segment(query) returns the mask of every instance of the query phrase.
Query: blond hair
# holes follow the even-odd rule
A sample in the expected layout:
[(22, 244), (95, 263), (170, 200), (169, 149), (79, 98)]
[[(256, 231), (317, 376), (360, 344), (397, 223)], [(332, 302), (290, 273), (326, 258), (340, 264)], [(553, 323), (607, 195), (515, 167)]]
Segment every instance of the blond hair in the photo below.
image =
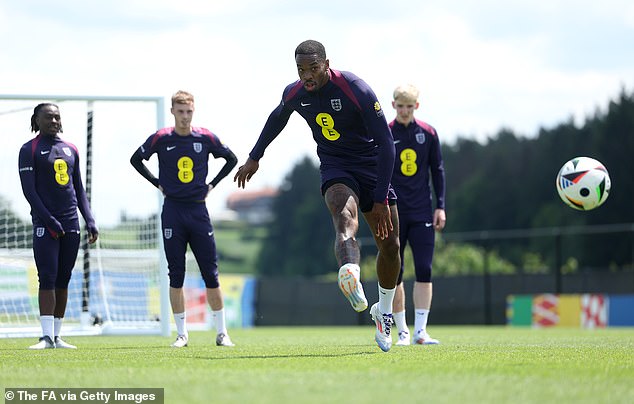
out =
[(194, 103), (194, 97), (192, 94), (185, 91), (180, 90), (173, 94), (173, 95), (171, 99), (172, 107), (176, 104), (185, 104)]
[(408, 102), (418, 102), (419, 91), (414, 85), (408, 84), (398, 86), (394, 91), (393, 96), (394, 100), (402, 99)]

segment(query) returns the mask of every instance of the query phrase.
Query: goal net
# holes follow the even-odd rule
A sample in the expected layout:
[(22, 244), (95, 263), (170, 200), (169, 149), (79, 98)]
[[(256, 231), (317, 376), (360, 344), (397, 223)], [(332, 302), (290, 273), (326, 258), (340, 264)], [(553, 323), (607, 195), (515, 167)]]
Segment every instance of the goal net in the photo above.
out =
[(18, 151), (23, 144), (35, 136), (30, 130), (30, 118), (36, 105), (42, 102), (53, 102), (59, 106), (63, 125), (62, 138), (79, 148), (82, 177), (100, 233), (98, 243), (89, 246), (82, 230), (82, 242), (70, 283), (63, 335), (87, 335), (109, 333), (136, 333), (169, 335), (171, 318), (168, 295), (167, 270), (162, 251), (160, 232), (160, 194), (138, 175), (128, 161), (132, 153), (153, 132), (164, 124), (164, 101), (162, 97), (109, 97), (0, 95), (0, 126), (4, 130), (3, 146), (0, 150), (0, 287), (0, 337), (23, 336), (40, 336), (37, 272), (32, 253), (32, 228), (29, 205), (22, 192), (18, 172)]

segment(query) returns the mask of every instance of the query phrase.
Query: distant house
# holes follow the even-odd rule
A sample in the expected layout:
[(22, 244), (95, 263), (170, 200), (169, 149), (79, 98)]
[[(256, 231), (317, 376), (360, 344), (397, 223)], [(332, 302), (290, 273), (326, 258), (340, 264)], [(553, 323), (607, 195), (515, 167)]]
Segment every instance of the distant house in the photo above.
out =
[(237, 213), (238, 219), (251, 224), (261, 224), (269, 222), (273, 220), (272, 205), (275, 198), (279, 192), (276, 188), (269, 187), (254, 191), (240, 190), (229, 195), (227, 199), (227, 208)]

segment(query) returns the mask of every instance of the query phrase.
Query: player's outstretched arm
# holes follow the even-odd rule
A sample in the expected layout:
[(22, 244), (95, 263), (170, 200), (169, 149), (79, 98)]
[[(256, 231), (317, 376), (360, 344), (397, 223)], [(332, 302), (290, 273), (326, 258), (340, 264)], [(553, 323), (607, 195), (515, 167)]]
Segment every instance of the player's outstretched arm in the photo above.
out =
[(237, 172), (234, 177), (234, 182), (238, 182), (238, 187), (245, 188), (245, 183), (250, 181), (251, 177), (256, 173), (259, 168), (259, 161), (254, 160), (249, 157), (245, 163), (245, 164), (239, 167)]

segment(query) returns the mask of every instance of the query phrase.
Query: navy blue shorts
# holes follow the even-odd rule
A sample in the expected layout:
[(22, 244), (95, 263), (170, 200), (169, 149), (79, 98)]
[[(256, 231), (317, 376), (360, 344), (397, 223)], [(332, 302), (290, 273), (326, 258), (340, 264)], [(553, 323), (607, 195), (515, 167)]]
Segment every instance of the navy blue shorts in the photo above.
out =
[(169, 272), (170, 286), (174, 288), (183, 288), (185, 274), (187, 245), (189, 245), (194, 255), (200, 270), (202, 278), (207, 288), (215, 288), (219, 286), (218, 278), (217, 255), (214, 231), (205, 202), (181, 202), (165, 199), (161, 215), (164, 246)]
[(54, 239), (46, 229), (45, 227), (35, 226), (33, 229), (33, 252), (39, 280), (39, 290), (67, 289), (69, 284), (78, 253), (80, 241), (80, 235), (79, 231), (71, 231), (67, 232), (60, 238)]
[(399, 285), (402, 281), (404, 270), (404, 261), (403, 256), (407, 242), (409, 242), (413, 255), (416, 282), (431, 282), (432, 274), (432, 262), (434, 250), (435, 232), (432, 221), (426, 219), (418, 215), (409, 215), (399, 212), (399, 231), (401, 262), (401, 268), (397, 282)]
[[(329, 187), (335, 184), (340, 183), (345, 185), (351, 189), (359, 199), (359, 207), (362, 212), (370, 212), (374, 204), (374, 191), (376, 187), (376, 179), (368, 176), (360, 172), (353, 172), (346, 170), (331, 168), (321, 171), (321, 179), (322, 183), (321, 188), (322, 195), (324, 195)], [(396, 204), (396, 195), (391, 185), (388, 188), (387, 200), (390, 205)]]

